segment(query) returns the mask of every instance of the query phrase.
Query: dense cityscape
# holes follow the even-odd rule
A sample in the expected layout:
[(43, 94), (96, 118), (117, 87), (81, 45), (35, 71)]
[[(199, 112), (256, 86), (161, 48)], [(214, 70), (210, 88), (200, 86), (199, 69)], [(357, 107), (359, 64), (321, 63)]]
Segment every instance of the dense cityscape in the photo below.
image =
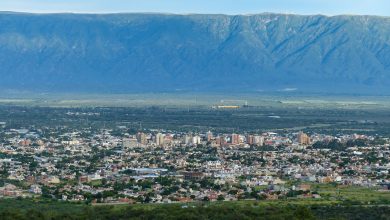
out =
[(329, 135), (316, 133), (292, 132), (280, 132), (245, 133), (239, 132), (223, 133), (207, 131), (201, 132), (187, 132), (158, 129), (141, 128), (135, 131), (124, 126), (118, 126), (114, 129), (104, 128), (84, 128), (76, 129), (65, 126), (41, 126), (11, 127), (5, 122), (0, 122), (0, 171), (1, 177), (0, 198), (46, 198), (64, 201), (73, 201), (96, 204), (169, 203), (185, 203), (198, 201), (281, 200), (292, 198), (325, 199), (339, 199), (342, 195), (324, 193), (319, 190), (319, 186), (330, 185), (339, 187), (356, 186), (373, 189), (379, 192), (389, 191), (390, 186), (390, 139), (378, 135), (348, 134)]

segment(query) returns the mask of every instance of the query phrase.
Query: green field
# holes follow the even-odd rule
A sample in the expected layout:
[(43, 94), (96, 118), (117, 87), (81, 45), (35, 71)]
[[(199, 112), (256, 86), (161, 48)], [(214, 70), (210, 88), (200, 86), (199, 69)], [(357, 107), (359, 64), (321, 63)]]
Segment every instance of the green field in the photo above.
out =
[(376, 188), (371, 188), (355, 186), (338, 186), (327, 184), (317, 184), (312, 186), (312, 189), (319, 192), (323, 197), (328, 198), (336, 198), (340, 200), (346, 200), (357, 203), (364, 204), (386, 204), (390, 205), (390, 191), (381, 191)]
[(144, 93), (122, 94), (79, 94), (71, 93), (67, 94), (32, 93), (24, 92), (14, 93), (4, 92), (0, 94), (0, 105), (36, 106), (47, 107), (136, 107), (155, 106), (198, 107), (202, 106), (207, 108), (216, 105), (243, 105), (246, 103), (251, 106), (284, 108), (285, 107), (318, 108), (367, 109), (390, 108), (389, 96), (354, 96), (314, 94), (284, 93), (238, 93), (234, 94), (218, 93)]
[(71, 203), (40, 200), (0, 200), (0, 219), (364, 219), (387, 219), (390, 215), (390, 206), (367, 206), (342, 204), (336, 201), (295, 200), (293, 201), (248, 201), (226, 202), (199, 203), (177, 204), (147, 204), (125, 205), (107, 205), (95, 206)]
[(320, 199), (306, 199), (288, 198), (280, 200), (246, 200), (219, 202), (198, 202), (175, 204), (136, 204), (130, 205), (122, 204), (118, 205), (108, 204), (93, 205), (89, 204), (72, 202), (65, 202), (38, 198), (32, 199), (0, 199), (0, 219), (119, 219), (374, 219), (389, 219), (390, 215), (390, 192), (379, 191), (375, 188), (370, 188), (351, 186), (346, 187), (329, 184), (312, 184), (312, 190), (316, 190), (323, 197)]

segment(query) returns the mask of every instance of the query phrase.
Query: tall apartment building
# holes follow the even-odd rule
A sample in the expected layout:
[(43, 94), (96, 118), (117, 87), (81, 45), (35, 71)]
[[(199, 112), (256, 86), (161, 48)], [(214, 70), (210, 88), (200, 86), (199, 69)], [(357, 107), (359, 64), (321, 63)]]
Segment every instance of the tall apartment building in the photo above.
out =
[(246, 143), (250, 145), (253, 145), (254, 143), (254, 136), (252, 135), (247, 135), (246, 139)]
[(196, 145), (201, 143), (201, 139), (200, 136), (196, 135), (197, 136), (193, 136), (192, 140), (192, 144)]
[(255, 135), (257, 136), (254, 136), (254, 144), (258, 146), (263, 146), (264, 144), (264, 137), (259, 135)]
[(136, 136), (138, 143), (143, 144), (141, 145), (146, 145), (147, 143), (147, 138), (146, 134), (142, 132), (138, 132)]
[(164, 144), (164, 134), (160, 133), (157, 133), (156, 138), (156, 145), (161, 146), (165, 145)]
[(206, 135), (207, 141), (210, 142), (212, 140), (213, 136), (212, 132), (210, 131), (208, 131)]
[(239, 144), (240, 140), (239, 134), (237, 134), (233, 133), (231, 139), (231, 144)]
[(299, 132), (297, 136), (297, 140), (299, 144), (300, 143), (302, 145), (310, 145), (310, 137), (306, 134), (302, 132)]

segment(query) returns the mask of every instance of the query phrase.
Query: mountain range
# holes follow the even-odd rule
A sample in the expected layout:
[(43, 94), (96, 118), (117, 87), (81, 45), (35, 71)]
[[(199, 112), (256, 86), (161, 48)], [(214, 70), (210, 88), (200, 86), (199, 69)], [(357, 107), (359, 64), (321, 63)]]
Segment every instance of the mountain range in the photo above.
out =
[(106, 93), (187, 91), (198, 92), (264, 92), (268, 91), (367, 94), (390, 94), (390, 17), (366, 16), (328, 16), (318, 15), (308, 16), (268, 13), (249, 15), (219, 15), (193, 14), (187, 15), (161, 14), (37, 14), (7, 12), (0, 12), (0, 91), (5, 89), (51, 92), (99, 92)]

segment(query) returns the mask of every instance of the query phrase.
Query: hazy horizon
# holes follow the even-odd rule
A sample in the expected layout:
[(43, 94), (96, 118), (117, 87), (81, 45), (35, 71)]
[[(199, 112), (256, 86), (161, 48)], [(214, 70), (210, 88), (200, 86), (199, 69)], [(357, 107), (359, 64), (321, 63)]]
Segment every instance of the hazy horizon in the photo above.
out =
[(0, 13), (6, 13), (25, 14), (48, 15), (72, 14), (77, 15), (120, 15), (133, 14), (138, 15), (136, 14), (143, 15), (141, 14), (150, 15), (154, 14), (159, 15), (181, 15), (185, 16), (192, 15), (213, 15), (236, 16), (248, 16), (265, 15), (269, 14), (274, 15), (282, 15), (305, 16), (313, 16), (336, 17), (349, 16), (366, 17), (364, 16), (373, 17), (380, 17), (385, 18), (390, 17), (390, 15), (384, 15), (362, 14), (337, 14), (331, 15), (319, 13), (308, 14), (292, 13), (294, 12), (289, 13), (277, 12), (266, 11), (255, 13), (238, 13), (234, 14), (222, 13), (185, 13), (163, 12), (154, 12), (150, 11), (140, 12), (40, 12), (18, 11), (6, 11), (0, 10)]
[(382, 0), (377, 0), (373, 1), (363, 0), (358, 1), (350, 0), (339, 1), (333, 0), (319, 0), (315, 1), (307, 0), (293, 0), (289, 1), (281, 0), (270, 1), (262, 0), (255, 1), (245, 0), (241, 1), (225, 0), (215, 0), (211, 2), (204, 0), (193, 2), (189, 1), (169, 0), (168, 1), (136, 0), (125, 1), (119, 0), (97, 0), (87, 1), (70, 0), (66, 1), (32, 0), (5, 0), (0, 2), (0, 11), (30, 12), (37, 13), (100, 13), (104, 14), (111, 13), (157, 13), (180, 14), (221, 14), (234, 15), (257, 14), (265, 12), (283, 14), (317, 15), (318, 14), (330, 16), (339, 15), (366, 15), (389, 16), (390, 8), (390, 2)]

